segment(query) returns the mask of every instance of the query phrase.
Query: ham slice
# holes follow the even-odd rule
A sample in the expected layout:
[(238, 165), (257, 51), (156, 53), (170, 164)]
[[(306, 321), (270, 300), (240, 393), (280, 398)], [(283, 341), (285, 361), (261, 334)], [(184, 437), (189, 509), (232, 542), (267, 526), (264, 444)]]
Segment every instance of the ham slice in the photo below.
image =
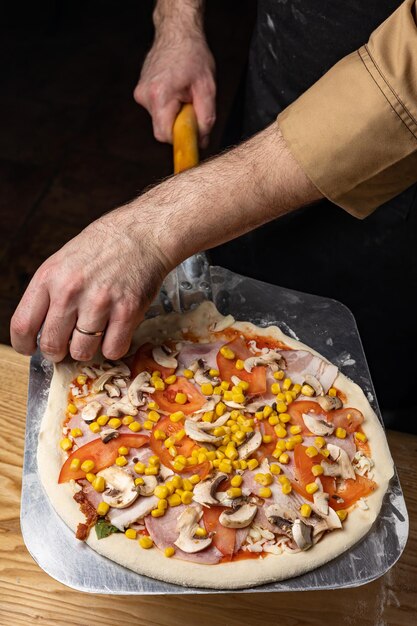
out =
[(111, 508), (108, 514), (110, 522), (120, 530), (123, 531), (131, 524), (144, 517), (149, 515), (150, 511), (158, 505), (158, 498), (155, 496), (148, 496), (146, 497), (140, 497), (130, 506), (124, 509), (119, 509)]
[(280, 351), (287, 362), (285, 367), (286, 376), (290, 377), (293, 383), (303, 384), (306, 374), (312, 375), (320, 382), (326, 393), (332, 385), (338, 374), (338, 369), (335, 365), (328, 363), (319, 357), (314, 355), (309, 352), (301, 350)]
[(182, 371), (190, 366), (195, 361), (203, 358), (208, 368), (217, 369), (217, 355), (220, 349), (224, 345), (225, 341), (220, 341), (218, 342), (203, 344), (185, 343), (184, 342), (180, 353), (177, 357), (180, 369), (176, 371), (176, 375), (180, 375)]
[[(325, 437), (326, 445), (331, 444), (335, 445), (346, 451), (350, 459), (354, 459), (353, 458), (357, 450), (352, 436), (348, 436), (344, 439), (337, 438), (337, 437), (333, 435)], [(304, 437), (303, 444), (301, 444), (307, 447), (310, 446), (315, 446), (315, 436), (313, 437)], [(317, 457), (317, 463), (324, 459), (321, 455)]]
[[(181, 505), (177, 507), (169, 507), (163, 517), (155, 518), (149, 515), (145, 518), (145, 524), (149, 534), (157, 547), (161, 550), (173, 546), (179, 534), (176, 528), (178, 519), (180, 515), (185, 509), (185, 505)], [(216, 564), (223, 558), (221, 553), (215, 546), (211, 545), (204, 550), (192, 554), (184, 552), (177, 547), (175, 553), (174, 558), (200, 563), (209, 564)]]

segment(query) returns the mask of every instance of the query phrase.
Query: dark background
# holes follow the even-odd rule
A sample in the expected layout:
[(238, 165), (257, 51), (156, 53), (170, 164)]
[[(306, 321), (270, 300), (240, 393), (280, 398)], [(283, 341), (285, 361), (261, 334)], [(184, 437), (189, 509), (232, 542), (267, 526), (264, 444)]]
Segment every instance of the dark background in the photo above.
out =
[[(36, 3), (18, 2), (1, 4), (0, 46), (1, 70), (0, 115), (1, 122), (0, 143), (0, 342), (9, 343), (9, 321), (25, 287), (40, 264), (93, 220), (135, 196), (147, 186), (170, 174), (172, 170), (171, 147), (154, 141), (150, 118), (147, 112), (134, 102), (132, 95), (144, 57), (152, 42), (153, 35), (152, 18), (153, 1), (145, 0), (45, 0)], [(256, 3), (249, 0), (209, 0), (206, 19), (208, 40), (216, 60), (218, 77), (218, 119), (207, 155), (219, 150), (224, 129), (237, 89), (245, 68)]]

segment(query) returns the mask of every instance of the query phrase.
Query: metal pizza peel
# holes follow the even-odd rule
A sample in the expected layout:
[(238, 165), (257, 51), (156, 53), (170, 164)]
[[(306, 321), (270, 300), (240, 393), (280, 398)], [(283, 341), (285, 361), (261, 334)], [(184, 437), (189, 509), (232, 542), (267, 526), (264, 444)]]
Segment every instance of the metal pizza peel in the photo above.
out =
[[(174, 310), (187, 311), (208, 299), (213, 301), (222, 314), (231, 314), (238, 320), (248, 321), (261, 327), (276, 325), (286, 334), (312, 347), (336, 365), (347, 376), (361, 386), (378, 417), (382, 421), (370, 374), (354, 317), (347, 307), (335, 300), (299, 292), (258, 281), (210, 264), (206, 255), (202, 253), (188, 259), (168, 275), (157, 297), (149, 309), (147, 317)], [(79, 541), (55, 512), (40, 482), (36, 460), (39, 429), (46, 406), (53, 367), (38, 352), (31, 358), (21, 506), (21, 525), (24, 541), (34, 560), (51, 576), (60, 582), (79, 591), (118, 595), (219, 593), (223, 591), (188, 587), (167, 583), (137, 574), (101, 556)], [(385, 496), (380, 514), (368, 534), (347, 552), (315, 570), (294, 578), (249, 589), (239, 590), (233, 593), (299, 591), (350, 588), (370, 582), (385, 574), (400, 558), (408, 538), (408, 515), (396, 471)], [(186, 154), (177, 151), (177, 158), (187, 163), (190, 134), (194, 144), (191, 165), (195, 164), (195, 153), (198, 158), (196, 122), (192, 109), (189, 104), (179, 119), (181, 130), (180, 148), (185, 143)], [(174, 140), (174, 153), (178, 145)]]

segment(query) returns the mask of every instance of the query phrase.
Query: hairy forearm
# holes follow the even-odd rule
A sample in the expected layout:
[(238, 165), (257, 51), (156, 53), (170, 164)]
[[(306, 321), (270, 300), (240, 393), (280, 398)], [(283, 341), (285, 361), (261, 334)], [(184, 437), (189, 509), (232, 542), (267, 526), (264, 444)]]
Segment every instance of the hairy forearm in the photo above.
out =
[(203, 24), (204, 0), (158, 0), (153, 15), (156, 40), (160, 37), (176, 39), (181, 37), (185, 34), (192, 36), (193, 34), (200, 35), (203, 33)]
[(195, 168), (168, 180), (148, 192), (123, 209), (134, 219), (139, 219), (141, 225), (148, 223), (162, 252), (167, 259), (169, 266), (174, 266), (196, 252), (221, 244), (295, 209), (318, 200), (322, 197), (320, 193), (305, 175), (288, 150), (276, 123), (266, 129), (240, 146)]

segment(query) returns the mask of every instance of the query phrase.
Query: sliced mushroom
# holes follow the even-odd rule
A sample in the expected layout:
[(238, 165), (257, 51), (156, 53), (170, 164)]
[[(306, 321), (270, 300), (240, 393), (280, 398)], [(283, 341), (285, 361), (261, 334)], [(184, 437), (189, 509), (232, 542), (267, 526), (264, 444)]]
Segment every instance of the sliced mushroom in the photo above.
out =
[(110, 428), (105, 428), (101, 430), (100, 434), (101, 440), (102, 438), (103, 443), (107, 443), (113, 439), (119, 437), (119, 433), (116, 429)]
[(229, 314), (228, 316), (223, 317), (215, 322), (209, 326), (209, 330), (214, 333), (222, 331), (234, 324), (235, 320), (233, 316)]
[(322, 515), (317, 512), (318, 518), (314, 524), (313, 536), (315, 537), (319, 536), (323, 532), (328, 530), (341, 529), (342, 525), (341, 521), (336, 512), (333, 508), (329, 507), (328, 515)]
[(335, 396), (335, 397), (325, 395), (317, 398), (317, 401), (323, 410), (328, 411), (336, 410), (342, 408), (343, 404), (339, 397)]
[(325, 476), (329, 476), (340, 477), (344, 479), (352, 479), (356, 480), (356, 475), (348, 455), (345, 450), (333, 444), (328, 444), (327, 448), (330, 454), (330, 458), (336, 463), (329, 463), (325, 460), (321, 461)]
[(112, 508), (109, 510), (108, 517), (111, 524), (115, 526), (120, 530), (123, 531), (133, 523), (151, 513), (151, 511), (157, 507), (159, 500), (156, 496), (148, 496), (150, 497), (139, 498), (130, 506), (123, 510)]
[(116, 402), (111, 405), (110, 406), (107, 411), (107, 415), (110, 417), (118, 417), (122, 415), (130, 415), (134, 416), (138, 414), (138, 410), (130, 403), (126, 401), (122, 400), (123, 401)]
[[(245, 494), (240, 497), (236, 498), (231, 498), (227, 495), (227, 491), (217, 491), (215, 495), (216, 500), (218, 505), (225, 507), (229, 509), (237, 509), (249, 500)], [(243, 494), (243, 489), (242, 492)]]
[(139, 495), (135, 484), (133, 478), (130, 474), (119, 467), (115, 466), (111, 466), (98, 472), (96, 476), (102, 476), (106, 482), (106, 488), (102, 495), (104, 501), (112, 507), (121, 509), (129, 506), (136, 500)]
[(81, 368), (81, 370), (84, 375), (93, 380), (97, 378), (97, 376), (95, 372), (91, 367), (85, 366)]
[(252, 357), (247, 358), (244, 362), (244, 368), (247, 372), (251, 373), (253, 368), (257, 366), (263, 365), (270, 366), (273, 372), (277, 370), (277, 369), (285, 366), (285, 360), (281, 354), (281, 353), (276, 350), (268, 350), (268, 351), (259, 355)]
[(178, 365), (178, 362), (170, 348), (164, 345), (160, 345), (162, 346), (157, 346), (152, 349), (152, 356), (158, 365), (169, 368), (176, 369)]
[(265, 401), (263, 400), (256, 400), (246, 405), (245, 409), (245, 413), (246, 412), (253, 414), (259, 411), (263, 410), (263, 409), (266, 405)]
[(143, 372), (136, 376), (133, 380), (130, 385), (128, 389), (128, 397), (132, 405), (136, 407), (142, 406), (145, 402), (144, 393), (154, 393), (155, 388), (150, 385), (150, 381), (151, 377), (148, 372)]
[(323, 396), (324, 394), (324, 390), (322, 385), (319, 380), (315, 377), (309, 374), (306, 374), (304, 379), (306, 384), (308, 384), (314, 391), (316, 396)]
[(142, 485), (137, 485), (137, 489), (140, 495), (145, 496), (151, 496), (153, 493), (155, 488), (158, 484), (158, 481), (155, 475), (144, 475), (140, 478), (142, 478), (144, 482)]
[(313, 544), (312, 537), (312, 532), (313, 530), (312, 526), (307, 524), (300, 519), (296, 519), (293, 524), (292, 529), (292, 535), (294, 540), (298, 547), (302, 550), (306, 550), (310, 548)]
[(254, 431), (256, 432), (249, 433), (248, 439), (243, 443), (239, 446), (238, 451), (240, 460), (243, 460), (247, 458), (261, 446), (262, 442), (262, 434), (258, 431)]
[(162, 464), (160, 466), (159, 477), (160, 481), (164, 481), (171, 476), (175, 475), (174, 474), (174, 472), (168, 467)]
[(293, 521), (287, 519), (276, 515), (272, 515), (267, 518), (273, 529), (276, 534), (280, 534), (287, 536), (291, 538), (292, 536), (291, 532), (292, 528)]
[(89, 423), (93, 421), (101, 414), (102, 410), (102, 405), (99, 401), (95, 400), (90, 402), (84, 406), (82, 410), (81, 417), (85, 422)]
[(219, 520), (222, 525), (228, 528), (244, 528), (251, 524), (257, 512), (257, 506), (253, 504), (246, 503), (241, 506), (235, 510), (226, 510), (221, 513), (219, 517)]
[(228, 407), (233, 409), (237, 409), (240, 410), (245, 409), (245, 406), (243, 404), (235, 402), (236, 401), (231, 401), (223, 399), (224, 404)]
[(297, 519), (299, 513), (295, 505), (289, 499), (284, 505), (281, 503), (277, 503), (270, 505), (265, 508), (265, 514), (269, 523), (273, 525), (277, 532), (291, 537), (291, 530), (293, 522)]
[(305, 425), (311, 433), (316, 435), (321, 436), (331, 435), (334, 431), (334, 426), (325, 421), (318, 418), (310, 413), (303, 413), (302, 416)]
[(112, 398), (120, 397), (121, 395), (121, 390), (119, 386), (113, 383), (107, 383), (104, 385), (104, 389), (109, 397)]
[[(186, 419), (184, 423), (184, 428), (187, 435), (189, 437), (195, 441), (209, 443), (215, 443), (221, 441), (222, 437), (217, 437), (207, 432), (204, 428), (205, 422), (196, 422), (190, 419)], [(200, 428), (200, 425), (203, 425), (203, 428)], [(211, 429), (213, 424), (210, 424)]]
[(94, 392), (98, 392), (103, 390), (105, 384), (109, 382), (112, 378), (117, 377), (126, 377), (130, 376), (130, 370), (128, 366), (122, 362), (118, 362), (115, 366), (109, 368), (94, 381), (92, 388)]
[(217, 385), (220, 381), (219, 377), (210, 375), (210, 368), (205, 367), (204, 369), (199, 367), (194, 374), (194, 379), (196, 383), (200, 385), (209, 383)]
[(213, 411), (214, 411), (216, 404), (220, 401), (221, 397), (222, 396), (216, 395), (212, 395), (214, 396), (210, 396), (202, 407), (194, 412), (194, 415), (198, 415), (202, 413)]
[(314, 493), (313, 498), (314, 503), (316, 511), (321, 515), (327, 516), (329, 512), (329, 493), (324, 492), (322, 484), (320, 479), (317, 477), (315, 481), (319, 488), (319, 490)]
[(206, 549), (212, 542), (212, 537), (202, 538), (194, 537), (195, 532), (198, 527), (198, 523), (200, 516), (199, 511), (194, 507), (187, 507), (181, 514), (177, 521), (177, 528), (179, 535), (174, 544), (183, 551), (189, 553), (194, 553)]
[(207, 422), (199, 421), (197, 422), (198, 426), (199, 429), (203, 431), (208, 431), (222, 426), (227, 422), (230, 417), (230, 413), (226, 411), (223, 415), (213, 422)]
[(195, 485), (193, 493), (193, 500), (203, 505), (203, 506), (218, 505), (219, 503), (216, 497), (216, 491), (219, 484), (227, 478), (227, 474), (223, 473), (217, 473), (214, 477), (205, 480)]

